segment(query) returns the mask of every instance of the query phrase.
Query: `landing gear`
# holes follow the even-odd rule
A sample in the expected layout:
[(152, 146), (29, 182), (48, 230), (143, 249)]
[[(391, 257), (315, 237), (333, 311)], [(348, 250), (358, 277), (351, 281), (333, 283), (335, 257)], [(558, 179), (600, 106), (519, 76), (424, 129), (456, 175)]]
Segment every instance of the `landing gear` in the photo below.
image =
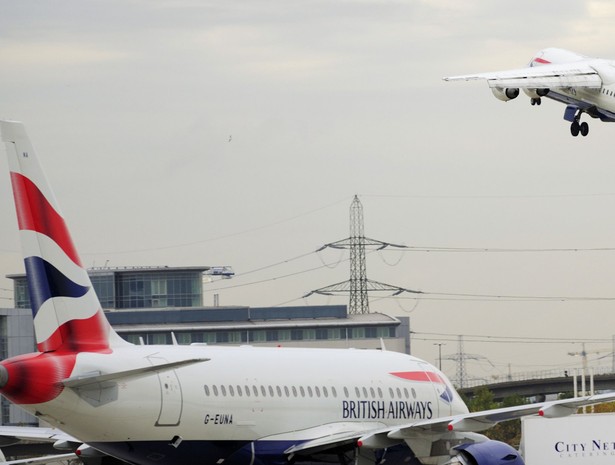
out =
[(584, 122), (580, 123), (577, 118), (576, 120), (572, 122), (570, 129), (572, 136), (576, 137), (580, 134), (584, 137), (588, 135), (589, 131), (589, 126), (587, 122)]
[(541, 105), (541, 98), (539, 97), (537, 98), (531, 98), (530, 102), (532, 106), (537, 105)]
[(570, 129), (572, 136), (576, 137), (580, 134), (584, 137), (588, 135), (589, 131), (589, 126), (587, 122), (580, 122), (580, 119), (583, 113), (586, 112), (590, 115), (596, 117), (591, 112), (580, 109), (577, 105), (568, 105), (565, 110), (564, 117), (565, 120), (571, 122)]

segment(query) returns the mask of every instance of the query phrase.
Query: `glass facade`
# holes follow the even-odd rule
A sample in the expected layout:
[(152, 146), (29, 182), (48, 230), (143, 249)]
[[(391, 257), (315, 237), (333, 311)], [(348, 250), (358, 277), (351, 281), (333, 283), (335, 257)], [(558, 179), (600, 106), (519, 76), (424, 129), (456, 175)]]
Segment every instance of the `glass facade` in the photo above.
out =
[[(136, 268), (124, 270), (89, 271), (91, 281), (103, 309), (135, 309), (158, 308), (196, 307), (202, 306), (202, 273), (208, 268), (154, 268), (140, 269)], [(30, 304), (26, 276), (14, 277), (14, 292), (15, 304), (17, 308), (29, 308)]]
[[(366, 334), (373, 334), (383, 338), (396, 338), (396, 328), (392, 326), (381, 326), (377, 327), (340, 328), (326, 329), (321, 328), (283, 329), (241, 330), (230, 331), (226, 330), (216, 331), (182, 331), (175, 332), (176, 339), (181, 346), (193, 343), (224, 344), (235, 344), (295, 341), (335, 340), (348, 339), (372, 339), (377, 336), (370, 336)], [(136, 331), (134, 332), (119, 332), (123, 338), (132, 343), (139, 344), (141, 337), (146, 344), (172, 344), (171, 332), (158, 332)]]
[(159, 271), (155, 273), (151, 272), (136, 272), (117, 274), (115, 280), (116, 298), (115, 309), (145, 308), (188, 307), (202, 306), (202, 287), (201, 272), (187, 271)]

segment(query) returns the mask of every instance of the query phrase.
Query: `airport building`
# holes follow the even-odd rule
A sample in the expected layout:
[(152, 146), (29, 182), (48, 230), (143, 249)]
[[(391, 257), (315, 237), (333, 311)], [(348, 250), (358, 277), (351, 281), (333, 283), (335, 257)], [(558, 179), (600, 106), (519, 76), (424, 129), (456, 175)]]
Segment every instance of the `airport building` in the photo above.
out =
[[(155, 267), (90, 269), (88, 273), (107, 317), (117, 333), (127, 341), (137, 344), (230, 344), (235, 345), (379, 349), (384, 344), (387, 350), (410, 353), (409, 317), (398, 318), (378, 313), (348, 315), (346, 305), (298, 306), (288, 307), (204, 306), (204, 276), (211, 273), (211, 267), (198, 267)], [(14, 282), (15, 309), (0, 309), (0, 350), (3, 356), (12, 356), (33, 351), (35, 346), (26, 275), (8, 275)], [(3, 399), (2, 404), (2, 424), (21, 424), (36, 423), (35, 419)]]

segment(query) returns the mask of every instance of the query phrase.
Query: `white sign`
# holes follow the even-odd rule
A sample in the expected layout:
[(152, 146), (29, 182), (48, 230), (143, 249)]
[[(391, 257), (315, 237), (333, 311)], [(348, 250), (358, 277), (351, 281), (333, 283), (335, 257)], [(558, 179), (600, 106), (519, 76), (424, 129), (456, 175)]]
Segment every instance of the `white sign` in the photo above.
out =
[(526, 465), (553, 465), (557, 464), (566, 465), (598, 465), (615, 463), (615, 413), (606, 414), (577, 414), (566, 417), (547, 419), (540, 417), (526, 417), (522, 419), (522, 452)]

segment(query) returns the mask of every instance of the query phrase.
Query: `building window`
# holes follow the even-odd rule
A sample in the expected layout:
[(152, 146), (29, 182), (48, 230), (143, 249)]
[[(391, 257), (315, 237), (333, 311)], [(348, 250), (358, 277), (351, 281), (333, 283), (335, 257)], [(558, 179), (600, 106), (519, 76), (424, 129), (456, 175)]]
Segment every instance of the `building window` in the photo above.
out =
[(356, 339), (365, 338), (365, 328), (363, 327), (355, 327), (357, 328), (352, 328), (351, 333), (351, 337), (352, 339)]
[(253, 342), (265, 342), (266, 340), (266, 332), (263, 330), (259, 330), (257, 331), (251, 331), (250, 334), (250, 341)]

